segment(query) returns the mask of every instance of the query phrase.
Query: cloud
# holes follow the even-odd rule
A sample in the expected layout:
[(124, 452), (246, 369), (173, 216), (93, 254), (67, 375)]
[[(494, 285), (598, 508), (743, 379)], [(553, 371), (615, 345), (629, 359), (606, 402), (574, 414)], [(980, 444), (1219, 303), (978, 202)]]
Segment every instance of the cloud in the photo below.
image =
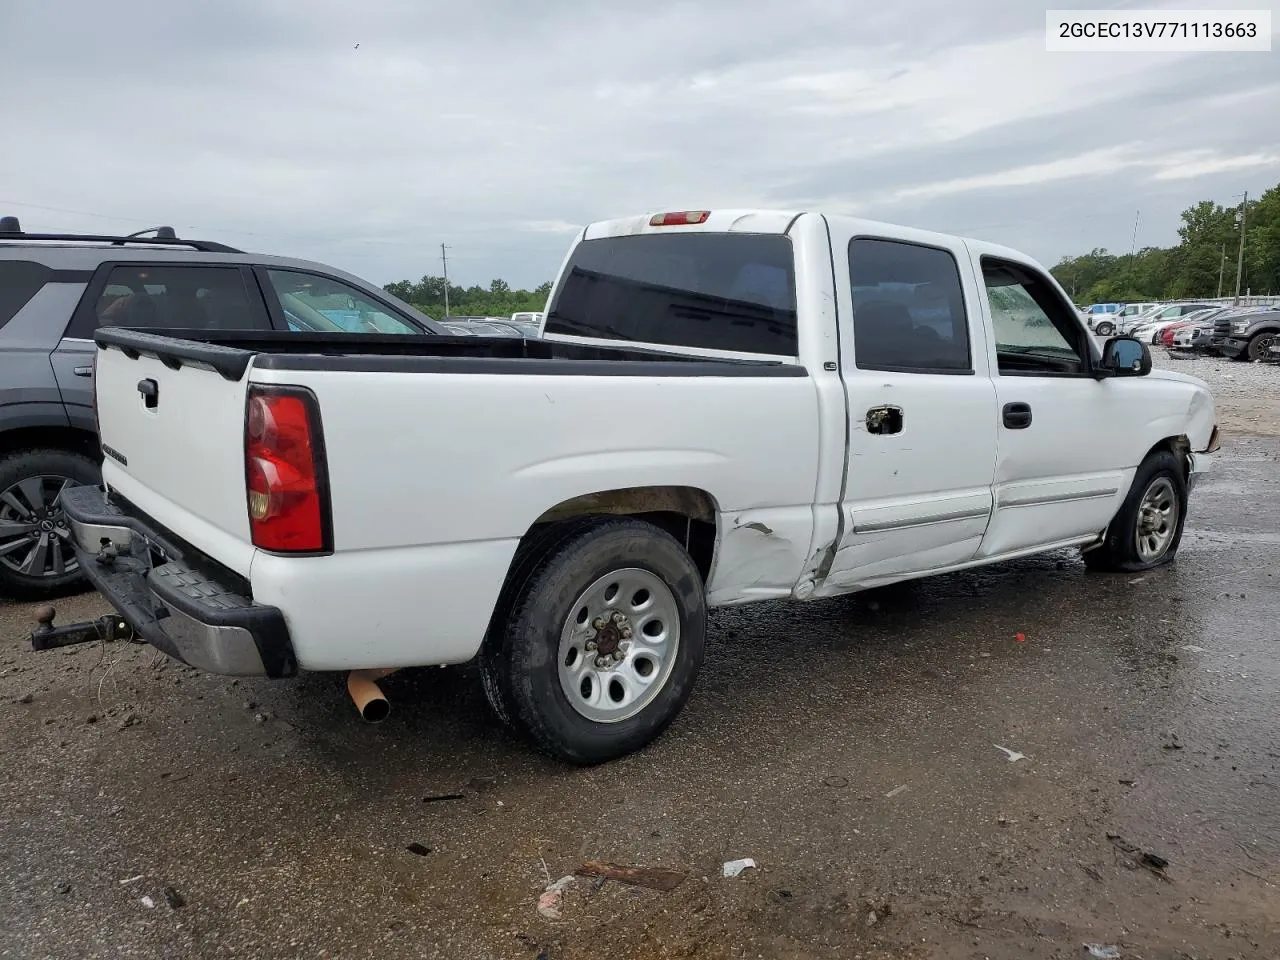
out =
[(501, 277), (531, 287), (555, 273), (573, 231), (591, 220), (652, 210), (732, 206), (824, 207), (944, 230), (983, 230), (1044, 260), (1098, 246), (1127, 249), (1137, 208), (1147, 243), (1173, 243), (1180, 210), (1198, 200), (1258, 192), (1280, 180), (1280, 148), (1268, 119), (1280, 114), (1280, 89), (1267, 54), (1046, 54), (1043, 11), (1018, 0), (851, 2), (788, 0), (784, 16), (767, 0), (656, 0), (640, 5), (492, 0), (479, 4), (385, 0), (279, 0), (157, 5), (143, 0), (48, 0), (0, 5), (0, 131), (0, 209), (44, 229), (134, 229), (164, 223), (240, 246), (320, 259), (383, 282), (438, 271), (440, 243), (449, 244), (450, 274), (467, 284)]

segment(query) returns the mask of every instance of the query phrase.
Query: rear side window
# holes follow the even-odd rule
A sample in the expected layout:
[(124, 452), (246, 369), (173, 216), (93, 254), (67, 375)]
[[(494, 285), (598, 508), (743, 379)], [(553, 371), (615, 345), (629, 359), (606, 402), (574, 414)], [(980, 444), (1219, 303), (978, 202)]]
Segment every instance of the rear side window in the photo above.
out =
[(575, 247), (546, 317), (545, 333), (782, 356), (797, 355), (795, 273), (790, 239), (779, 235), (704, 233), (626, 236), (584, 241)]
[(164, 264), (137, 263), (117, 266), (111, 270), (88, 315), (86, 310), (77, 313), (74, 336), (91, 337), (93, 326), (222, 330), (267, 330), (270, 326), (261, 297), (247, 289), (241, 269), (233, 266), (179, 266)]
[(2, 327), (19, 312), (44, 285), (52, 275), (52, 271), (44, 265), (32, 261), (4, 260), (0, 262), (0, 327)]
[(950, 251), (906, 242), (855, 237), (849, 244), (849, 264), (853, 306), (855, 363), (859, 369), (928, 373), (960, 374), (972, 372), (967, 319), (958, 266)]

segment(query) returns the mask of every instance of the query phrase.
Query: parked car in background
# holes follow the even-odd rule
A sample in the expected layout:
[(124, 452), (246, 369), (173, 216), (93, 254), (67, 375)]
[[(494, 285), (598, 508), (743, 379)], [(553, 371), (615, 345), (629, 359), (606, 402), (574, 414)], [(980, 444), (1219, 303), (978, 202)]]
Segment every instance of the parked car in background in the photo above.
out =
[[(68, 492), (78, 557), (100, 590), (141, 637), (184, 662), (217, 673), (286, 677), (300, 670), (350, 671), (347, 688), (370, 720), (387, 715), (375, 680), (398, 668), (474, 661), (496, 714), (558, 759), (590, 765), (636, 750), (660, 734), (686, 703), (703, 659), (709, 609), (767, 600), (810, 600), (1075, 546), (1091, 570), (1140, 571), (1166, 563), (1177, 553), (1191, 488), (1218, 447), (1214, 400), (1203, 381), (1154, 368), (1146, 345), (1119, 337), (1100, 348), (1049, 271), (1008, 247), (886, 224), (808, 212), (728, 210), (648, 214), (592, 224), (576, 237), (556, 284), (542, 339), (516, 344), (502, 337), (447, 344), (423, 336), (407, 350), (387, 338), (358, 338), (321, 356), (305, 338), (148, 337), (134, 330), (99, 330), (97, 361), (105, 488)], [(145, 409), (136, 384), (156, 383), (158, 410)]]
[(1123, 332), (1125, 325), (1146, 313), (1159, 308), (1161, 304), (1157, 302), (1137, 302), (1125, 304), (1114, 319), (1116, 324), (1115, 332)]
[(483, 317), (451, 317), (445, 320), (440, 321), (441, 325), (453, 335), (468, 336), (490, 336), (524, 338), (537, 337), (536, 328), (532, 333), (526, 327), (503, 318)]
[(1280, 362), (1280, 310), (1268, 308), (1256, 311), (1233, 313), (1229, 316), (1218, 318), (1211, 339), (1212, 348), (1222, 355), (1232, 359)]
[(1135, 329), (1148, 323), (1167, 305), (1164, 304), (1154, 304), (1141, 311), (1117, 320), (1117, 326), (1116, 333), (1120, 335), (1128, 335)]
[(1124, 309), (1124, 305), (1120, 303), (1094, 303), (1084, 309), (1083, 314), (1087, 325), (1090, 330), (1101, 336), (1108, 336), (1116, 331), (1116, 321)]
[(1164, 308), (1144, 323), (1131, 330), (1128, 335), (1152, 344), (1159, 344), (1164, 331), (1173, 325), (1196, 319), (1197, 315), (1215, 312), (1221, 308), (1211, 304), (1197, 304), (1194, 309), (1181, 309), (1184, 305), (1179, 304)]
[(130, 236), (24, 233), (16, 217), (0, 217), (0, 597), (41, 598), (83, 585), (61, 506), (61, 494), (76, 484), (97, 484), (101, 457), (93, 409), (94, 330), (103, 325), (174, 330), (285, 332), (324, 334), (417, 334), (445, 332), (430, 318), (362, 279), (318, 263), (242, 252), (216, 242), (180, 239), (172, 228), (162, 227)]

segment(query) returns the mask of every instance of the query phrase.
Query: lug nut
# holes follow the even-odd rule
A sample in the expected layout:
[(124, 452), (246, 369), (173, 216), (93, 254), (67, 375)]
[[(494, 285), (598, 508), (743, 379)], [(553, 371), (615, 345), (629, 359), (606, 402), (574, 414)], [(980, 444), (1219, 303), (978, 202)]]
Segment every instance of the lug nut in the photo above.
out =
[(613, 623), (617, 625), (621, 625), (625, 623), (626, 618), (619, 612), (615, 612), (612, 616)]
[(630, 626), (626, 626), (620, 631), (621, 635), (624, 640), (630, 640), (633, 636), (633, 632)]
[(593, 652), (598, 649), (598, 643), (594, 640), (588, 640), (585, 645), (586, 651)]
[(598, 656), (595, 660), (596, 667), (602, 669), (606, 667), (610, 664), (610, 658), (603, 656)]
[(593, 627), (598, 630), (603, 629), (606, 624), (605, 618), (597, 617), (592, 622)]

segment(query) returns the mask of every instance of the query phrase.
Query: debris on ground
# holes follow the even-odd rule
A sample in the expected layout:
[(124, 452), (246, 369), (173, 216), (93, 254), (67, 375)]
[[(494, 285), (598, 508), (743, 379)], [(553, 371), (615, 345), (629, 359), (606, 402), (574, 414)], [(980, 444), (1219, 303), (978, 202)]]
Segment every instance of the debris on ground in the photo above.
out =
[(122, 885), (129, 885), (144, 879), (145, 875), (138, 875), (118, 881)]
[(843, 788), (848, 786), (849, 782), (847, 778), (842, 776), (829, 776), (823, 780), (824, 785), (834, 788)]
[(1015, 751), (1003, 746), (992, 744), (995, 748), (1005, 753), (1008, 757), (1009, 762), (1016, 762), (1019, 760), (1028, 758), (1025, 754)]
[(161, 891), (162, 895), (169, 907), (176, 910), (185, 906), (185, 898), (173, 886), (166, 886)]
[(465, 798), (465, 794), (455, 793), (446, 794), (427, 796), (422, 798), (422, 802), (427, 804), (460, 800)]
[(140, 900), (140, 902), (146, 909), (154, 909), (156, 905), (154, 900), (152, 897), (144, 895)]
[(665, 892), (670, 892), (686, 878), (686, 873), (659, 868), (631, 867), (596, 861), (587, 861), (575, 871), (576, 876), (609, 879), (635, 886), (640, 886)]
[(478, 793), (484, 793), (496, 786), (497, 782), (495, 778), (487, 777), (475, 777), (470, 780), (467, 785), (470, 789)]
[(547, 920), (560, 920), (562, 916), (561, 910), (564, 892), (575, 882), (575, 876), (565, 876), (547, 886), (539, 897), (537, 908), (538, 913)]
[(118, 730), (125, 730), (140, 723), (141, 721), (137, 714), (130, 712), (121, 720), (118, 726)]
[(1163, 745), (1163, 749), (1170, 751), (1183, 750), (1183, 745), (1176, 733), (1170, 733), (1168, 741)]
[(751, 858), (745, 858), (728, 861), (723, 864), (723, 876), (726, 878), (733, 878), (738, 876), (747, 869), (757, 868), (757, 864), (755, 860)]
[(1208, 652), (1206, 648), (1193, 644), (1185, 644), (1180, 648), (1186, 651), (1194, 653), (1204, 653)]
[(904, 784), (894, 788), (885, 794), (885, 798), (892, 798), (900, 794), (908, 789), (908, 786)]
[(426, 856), (433, 852), (431, 848), (417, 842), (412, 842), (407, 845), (405, 849), (409, 852), (419, 856)]
[(70, 893), (72, 889), (72, 885), (66, 882), (55, 885), (55, 891), (61, 895), (66, 895)]
[(34, 700), (34, 695), (29, 692), (22, 695), (17, 701), (18, 704), (26, 705), (31, 704)]
[(1026, 642), (1026, 637), (1023, 632), (1016, 633), (1014, 638), (1016, 642), (1021, 643)]
[(1085, 943), (1084, 947), (1089, 956), (1098, 960), (1119, 960), (1121, 955), (1118, 947), (1113, 945), (1103, 945), (1099, 944)]
[(1145, 850), (1130, 842), (1120, 835), (1108, 833), (1107, 838), (1116, 848), (1128, 856), (1133, 866), (1145, 869), (1164, 880), (1169, 880), (1164, 871), (1169, 865), (1169, 861), (1161, 855)]

